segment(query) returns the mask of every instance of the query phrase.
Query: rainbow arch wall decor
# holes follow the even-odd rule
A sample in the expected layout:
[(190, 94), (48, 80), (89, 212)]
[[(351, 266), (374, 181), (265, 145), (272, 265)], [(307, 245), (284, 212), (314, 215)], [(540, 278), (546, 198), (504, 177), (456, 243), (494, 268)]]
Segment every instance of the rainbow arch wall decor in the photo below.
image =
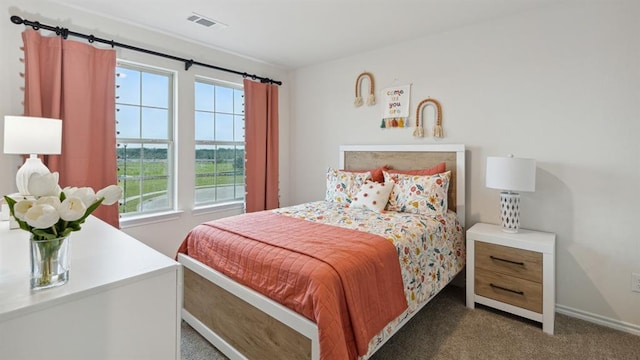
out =
[(363, 105), (363, 99), (361, 95), (361, 88), (363, 78), (369, 78), (370, 88), (369, 94), (367, 98), (367, 105), (375, 105), (375, 84), (374, 79), (372, 74), (368, 72), (362, 72), (357, 78), (355, 85), (355, 99), (354, 104), (357, 108)]
[(418, 104), (416, 112), (416, 127), (413, 133), (413, 136), (418, 137), (424, 137), (423, 121), (421, 121), (421, 115), (423, 108), (430, 105), (434, 107), (435, 111), (435, 122), (433, 130), (433, 136), (436, 138), (443, 138), (442, 117), (442, 111), (440, 103), (435, 99), (428, 98), (423, 100)]

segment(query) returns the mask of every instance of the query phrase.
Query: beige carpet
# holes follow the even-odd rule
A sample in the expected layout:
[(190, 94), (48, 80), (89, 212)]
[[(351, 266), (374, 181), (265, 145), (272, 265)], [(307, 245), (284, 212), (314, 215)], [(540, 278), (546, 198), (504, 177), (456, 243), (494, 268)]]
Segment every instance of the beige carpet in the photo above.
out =
[[(445, 289), (380, 349), (371, 359), (376, 360), (399, 359), (475, 359), (543, 359), (594, 360), (599, 359), (640, 360), (640, 337), (559, 314), (556, 315), (555, 335), (551, 336), (542, 332), (540, 324), (481, 306), (473, 310), (465, 308), (464, 289), (450, 285)], [(183, 321), (182, 332), (182, 360), (220, 360), (226, 358), (188, 326)]]

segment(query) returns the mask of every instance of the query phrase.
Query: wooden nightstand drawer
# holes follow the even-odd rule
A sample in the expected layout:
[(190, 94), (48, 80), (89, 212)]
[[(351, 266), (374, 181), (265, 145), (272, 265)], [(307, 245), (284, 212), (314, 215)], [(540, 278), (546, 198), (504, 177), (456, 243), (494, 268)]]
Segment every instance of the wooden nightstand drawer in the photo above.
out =
[(476, 267), (475, 278), (475, 293), (479, 295), (539, 313), (542, 313), (542, 283), (535, 282), (482, 269)]
[(478, 240), (475, 244), (475, 267), (498, 273), (532, 281), (538, 283), (542, 283), (542, 262), (543, 260), (542, 253), (505, 246), (487, 243)]
[(467, 307), (474, 308), (477, 303), (540, 322), (545, 333), (553, 334), (555, 317), (555, 234), (551, 233), (521, 229), (516, 233), (505, 233), (499, 225), (478, 223), (467, 230), (467, 245), (466, 288)]

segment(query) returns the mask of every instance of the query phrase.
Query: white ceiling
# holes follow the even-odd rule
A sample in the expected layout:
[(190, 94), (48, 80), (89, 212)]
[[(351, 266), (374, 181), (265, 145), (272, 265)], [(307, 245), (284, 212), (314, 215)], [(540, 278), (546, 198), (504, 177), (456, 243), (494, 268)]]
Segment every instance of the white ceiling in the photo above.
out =
[[(212, 47), (289, 69), (299, 68), (391, 45), (395, 43), (522, 12), (530, 11), (560, 1), (548, 0), (52, 0), (72, 7), (165, 33)], [(193, 12), (228, 25), (226, 28), (206, 27), (186, 20)]]

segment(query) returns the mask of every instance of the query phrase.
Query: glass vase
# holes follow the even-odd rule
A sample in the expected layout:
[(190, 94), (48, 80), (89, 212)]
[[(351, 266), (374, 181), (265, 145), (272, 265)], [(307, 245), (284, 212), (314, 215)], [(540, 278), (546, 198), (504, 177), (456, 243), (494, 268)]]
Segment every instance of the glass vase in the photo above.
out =
[(68, 236), (53, 239), (43, 240), (35, 240), (32, 235), (30, 240), (31, 256), (31, 289), (36, 290), (45, 289), (62, 285), (68, 281), (70, 260), (69, 253), (70, 241)]

